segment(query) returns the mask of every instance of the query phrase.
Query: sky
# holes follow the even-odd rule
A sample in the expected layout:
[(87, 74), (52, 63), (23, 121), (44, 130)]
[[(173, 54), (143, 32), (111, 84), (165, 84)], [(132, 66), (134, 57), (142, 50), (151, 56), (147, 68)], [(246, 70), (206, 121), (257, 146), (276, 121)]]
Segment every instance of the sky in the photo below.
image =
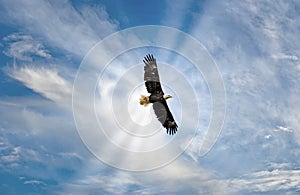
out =
[[(0, 159), (0, 194), (193, 194), (300, 194), (300, 42), (300, 2), (295, 0), (285, 1), (234, 0), (228, 1), (207, 0), (143, 1), (134, 0), (122, 1), (69, 0), (57, 1), (36, 0), (30, 1), (0, 0)], [(139, 95), (147, 93), (143, 83), (143, 57), (151, 52), (157, 60), (164, 92), (174, 96), (167, 102), (179, 126), (178, 133), (172, 137), (168, 135), (155, 118), (151, 106), (143, 107), (138, 104)]]

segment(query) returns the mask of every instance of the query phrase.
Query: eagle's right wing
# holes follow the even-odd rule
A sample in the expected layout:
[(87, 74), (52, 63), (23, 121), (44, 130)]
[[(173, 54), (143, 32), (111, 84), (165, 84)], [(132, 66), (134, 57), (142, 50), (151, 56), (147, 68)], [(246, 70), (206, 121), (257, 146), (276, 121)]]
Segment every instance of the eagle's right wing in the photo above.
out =
[(143, 62), (145, 63), (144, 70), (144, 77), (145, 85), (147, 89), (148, 92), (152, 94), (153, 93), (162, 94), (162, 95), (164, 94), (161, 87), (158, 71), (157, 67), (156, 60), (153, 56), (153, 55), (148, 54), (144, 59)]

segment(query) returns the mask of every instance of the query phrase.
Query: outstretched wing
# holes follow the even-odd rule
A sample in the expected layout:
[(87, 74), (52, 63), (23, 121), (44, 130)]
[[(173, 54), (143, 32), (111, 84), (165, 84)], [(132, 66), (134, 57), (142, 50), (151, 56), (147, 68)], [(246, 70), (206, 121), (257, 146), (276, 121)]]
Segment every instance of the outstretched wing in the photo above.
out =
[(166, 100), (163, 99), (161, 102), (156, 102), (153, 104), (153, 108), (156, 115), (158, 119), (167, 130), (167, 133), (171, 135), (175, 134), (177, 131), (177, 127), (178, 127), (168, 107)]
[(145, 85), (148, 92), (152, 94), (155, 93), (163, 95), (164, 94), (161, 87), (158, 71), (157, 67), (156, 60), (153, 56), (153, 55), (148, 54), (144, 59), (143, 62), (145, 63), (144, 70), (144, 75)]

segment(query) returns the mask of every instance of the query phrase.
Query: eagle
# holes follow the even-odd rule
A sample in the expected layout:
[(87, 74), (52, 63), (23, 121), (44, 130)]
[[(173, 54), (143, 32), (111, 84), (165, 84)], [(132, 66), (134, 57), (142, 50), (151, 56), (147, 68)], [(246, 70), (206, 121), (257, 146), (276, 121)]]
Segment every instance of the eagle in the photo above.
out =
[(151, 94), (150, 96), (142, 95), (141, 94), (140, 103), (141, 105), (146, 106), (152, 103), (154, 112), (160, 122), (166, 130), (167, 133), (171, 135), (175, 134), (177, 131), (177, 125), (167, 104), (166, 100), (173, 97), (170, 95), (165, 95), (162, 89), (162, 88), (159, 77), (157, 65), (156, 60), (153, 56), (149, 54), (144, 57), (143, 63), (144, 61), (144, 78), (145, 84), (147, 91)]

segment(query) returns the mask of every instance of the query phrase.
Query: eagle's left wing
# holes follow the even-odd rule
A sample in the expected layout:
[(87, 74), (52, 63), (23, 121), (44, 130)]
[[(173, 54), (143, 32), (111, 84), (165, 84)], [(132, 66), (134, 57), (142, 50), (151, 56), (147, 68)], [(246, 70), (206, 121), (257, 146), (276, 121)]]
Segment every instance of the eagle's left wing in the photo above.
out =
[(177, 127), (178, 127), (167, 104), (166, 100), (163, 99), (161, 102), (156, 102), (153, 104), (153, 108), (156, 115), (158, 119), (167, 130), (167, 133), (171, 135), (175, 134), (177, 131)]

